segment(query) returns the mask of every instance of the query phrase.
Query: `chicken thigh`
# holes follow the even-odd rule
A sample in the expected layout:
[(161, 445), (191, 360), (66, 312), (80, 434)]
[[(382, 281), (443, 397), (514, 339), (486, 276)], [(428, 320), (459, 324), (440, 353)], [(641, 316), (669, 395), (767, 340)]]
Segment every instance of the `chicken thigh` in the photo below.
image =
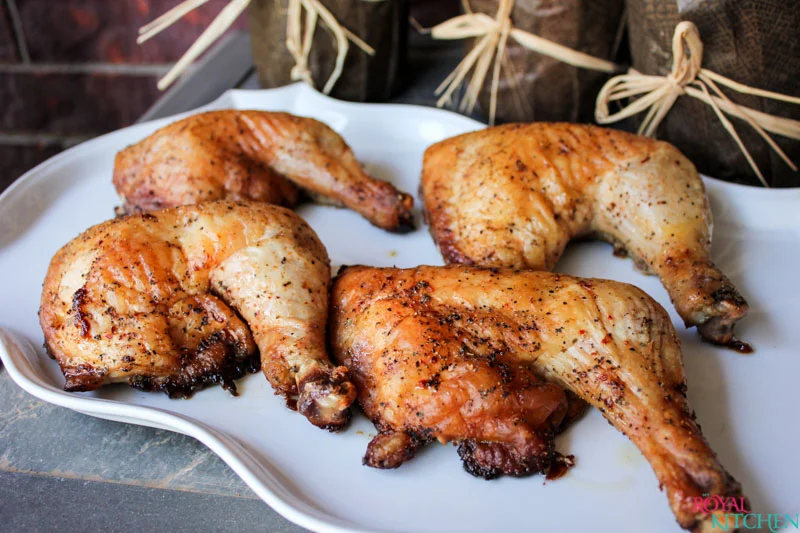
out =
[(433, 439), (461, 442), (460, 453), (472, 473), (528, 473), (546, 470), (553, 460), (552, 435), (562, 422), (567, 406), (564, 395), (553, 383), (571, 392), (601, 411), (604, 417), (639, 448), (651, 465), (681, 526), (696, 531), (711, 531), (713, 516), (695, 512), (692, 499), (707, 493), (727, 497), (741, 497), (740, 485), (723, 468), (701, 433), (687, 399), (679, 339), (665, 310), (637, 287), (618, 282), (577, 278), (543, 272), (482, 269), (464, 266), (406, 268), (349, 267), (338, 275), (332, 290), (330, 333), (333, 359), (349, 368), (358, 390), (360, 406), (381, 432), (369, 445), (365, 464), (391, 468), (410, 458), (420, 444)]
[(702, 336), (716, 343), (727, 344), (733, 340), (733, 325), (747, 313), (747, 303), (726, 276), (713, 264), (710, 251), (712, 218), (704, 186), (693, 164), (670, 144), (614, 130), (585, 125), (536, 123), (499, 126), (451, 138), (429, 147), (424, 158), (421, 192), (430, 230), (447, 262), (482, 266), (553, 270), (570, 239), (591, 236), (610, 241), (618, 251), (628, 252), (644, 271), (657, 273), (686, 326), (697, 326)]
[(356, 392), (344, 367), (333, 367), (328, 359), (325, 340), (330, 272), (327, 252), (312, 229), (297, 215), (287, 209), (266, 204), (219, 201), (114, 219), (91, 228), (59, 250), (51, 262), (44, 284), (39, 318), (49, 353), (57, 360), (66, 379), (66, 391), (90, 391), (108, 383), (126, 382), (140, 389), (165, 391), (172, 396), (183, 396), (206, 384), (220, 382), (233, 389), (233, 381), (261, 359), (261, 367), (272, 386), (315, 425), (333, 430), (346, 424)]
[(349, 208), (359, 213), (376, 226), (393, 232), (406, 232), (413, 229), (412, 197), (399, 191), (389, 183), (372, 178), (364, 172), (349, 146), (333, 129), (316, 120), (280, 112), (220, 110), (190, 116), (162, 128), (142, 141), (119, 152), (116, 157), (113, 182), (124, 203), (122, 209), (126, 213), (147, 211), (220, 199), (253, 200), (292, 207), (299, 202), (301, 189), (321, 202)]

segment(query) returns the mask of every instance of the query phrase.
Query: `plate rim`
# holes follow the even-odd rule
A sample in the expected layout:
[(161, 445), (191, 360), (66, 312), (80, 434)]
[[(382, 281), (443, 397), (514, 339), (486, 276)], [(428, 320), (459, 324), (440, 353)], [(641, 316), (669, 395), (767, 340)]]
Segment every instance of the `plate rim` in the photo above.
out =
[[(26, 353), (40, 357), (28, 339), (12, 331), (0, 328), (0, 359), (6, 367), (12, 380), (26, 392), (43, 401), (91, 416), (172, 431), (193, 437), (202, 443), (218, 456), (270, 507), (295, 524), (322, 533), (361, 533), (381, 531), (373, 528), (367, 528), (314, 507), (293, 494), (282, 486), (269, 466), (261, 464), (236, 439), (208, 426), (200, 420), (159, 408), (129, 404), (121, 401), (80, 396), (65, 392), (47, 383), (38, 375)], [(73, 157), (76, 152), (108, 141), (112, 136), (129, 134), (131, 130), (157, 127), (200, 112), (229, 106), (236, 109), (237, 98), (269, 98), (285, 96), (296, 100), (304, 98), (318, 99), (329, 106), (347, 109), (368, 106), (374, 108), (406, 108), (463, 123), (466, 130), (487, 127), (483, 123), (448, 110), (410, 104), (344, 102), (323, 95), (306, 84), (300, 83), (273, 89), (249, 90), (231, 89), (208, 104), (189, 111), (133, 125), (104, 134), (72, 147), (48, 159), (25, 173), (0, 194), (0, 214), (8, 203), (49, 168)], [(717, 191), (729, 188), (757, 196), (758, 201), (794, 202), (800, 199), (800, 189), (770, 189), (721, 181), (714, 178), (704, 177), (704, 181), (710, 190)], [(260, 472), (268, 481), (259, 478), (254, 472)]]

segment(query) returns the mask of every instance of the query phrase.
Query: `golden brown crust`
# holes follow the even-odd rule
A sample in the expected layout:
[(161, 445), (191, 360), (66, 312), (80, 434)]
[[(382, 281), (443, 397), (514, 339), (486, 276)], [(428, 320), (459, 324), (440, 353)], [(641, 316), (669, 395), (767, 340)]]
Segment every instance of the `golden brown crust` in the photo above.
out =
[[(432, 439), (475, 443), (461, 450), (468, 472), (486, 477), (495, 477), (500, 474), (522, 475), (545, 471), (554, 457), (553, 438), (568, 411), (568, 400), (563, 390), (542, 380), (526, 364), (498, 355), (476, 354), (465, 348), (468, 338), (461, 345), (452, 341), (450, 332), (461, 319), (456, 312), (438, 312), (429, 305), (429, 286), (424, 282), (412, 283), (392, 297), (378, 296), (392, 290), (390, 276), (358, 277), (362, 282), (358, 287), (334, 282), (330, 323), (334, 358), (349, 368), (359, 392), (359, 402), (366, 415), (381, 428), (381, 433), (370, 445), (364, 460), (367, 465), (392, 469), (411, 457), (421, 444)], [(385, 334), (393, 338), (385, 350), (365, 344), (372, 331), (380, 339)], [(373, 324), (361, 338), (355, 325)], [(339, 272), (341, 280), (360, 267), (352, 267)], [(420, 348), (409, 352), (402, 350), (404, 346)], [(493, 442), (494, 446), (484, 446), (483, 442)], [(350, 334), (362, 340), (350, 339)]]
[(66, 378), (66, 390), (92, 390), (108, 383), (123, 382), (145, 390), (163, 390), (173, 396), (189, 394), (200, 386), (220, 382), (233, 390), (233, 380), (257, 366), (260, 350), (262, 370), (277, 392), (291, 402), (297, 401), (301, 411), (313, 424), (333, 430), (346, 425), (355, 393), (344, 368), (330, 365), (324, 340), (330, 280), (329, 260), (325, 248), (311, 228), (296, 214), (281, 207), (260, 203), (238, 203), (222, 201), (180, 207), (116, 219), (90, 228), (56, 253), (45, 278), (40, 309), (40, 321), (48, 350), (58, 362)]
[(404, 431), (390, 431), (380, 433), (370, 441), (363, 459), (363, 464), (374, 468), (387, 469), (397, 468), (405, 462), (413, 458), (415, 454), (424, 443), (424, 441)]
[(483, 266), (553, 270), (570, 239), (591, 236), (607, 240), (661, 278), (676, 308), (688, 326), (698, 325), (703, 336), (717, 343), (729, 343), (733, 337), (733, 324), (747, 313), (747, 304), (732, 284), (711, 262), (711, 214), (702, 181), (693, 165), (672, 145), (623, 132), (586, 125), (534, 123), (500, 126), (458, 136), (433, 145), (425, 153), (421, 183), (421, 195), (430, 230), (446, 262)]
[(399, 191), (391, 184), (371, 177), (364, 172), (349, 147), (337, 133), (319, 121), (286, 113), (259, 111), (220, 110), (197, 114), (164, 127), (142, 141), (119, 152), (116, 157), (113, 182), (124, 202), (123, 209), (128, 214), (221, 199), (257, 201), (292, 207), (298, 203), (302, 190), (333, 205), (345, 206), (359, 213), (377, 226), (390, 231), (405, 232), (413, 229), (413, 197)]
[(351, 267), (341, 272), (332, 285), (330, 332), (333, 359), (349, 368), (359, 391), (359, 404), (380, 430), (364, 461), (373, 466), (394, 466), (409, 458), (420, 442), (434, 439), (462, 443), (460, 453), (469, 471), (489, 478), (500, 474), (521, 475), (558, 468), (559, 461), (552, 447), (552, 435), (565, 421), (580, 415), (580, 403), (572, 402), (555, 383), (599, 409), (610, 423), (631, 439), (649, 461), (680, 524), (687, 529), (706, 527), (714, 517), (694, 511), (693, 499), (705, 493), (741, 497), (741, 486), (725, 471), (703, 437), (687, 400), (680, 343), (669, 316), (657, 302), (635, 287), (619, 282), (577, 278), (544, 272), (485, 269), (456, 265), (408, 269)]

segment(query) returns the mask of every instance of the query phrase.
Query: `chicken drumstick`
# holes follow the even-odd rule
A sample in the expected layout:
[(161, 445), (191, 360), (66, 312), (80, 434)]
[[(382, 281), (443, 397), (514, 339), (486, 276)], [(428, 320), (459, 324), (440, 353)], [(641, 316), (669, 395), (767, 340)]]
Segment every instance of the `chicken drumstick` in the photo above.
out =
[(259, 201), (292, 207), (299, 202), (299, 187), (321, 202), (347, 207), (359, 213), (376, 226), (393, 232), (406, 232), (413, 229), (412, 197), (399, 191), (389, 183), (375, 179), (365, 173), (348, 145), (333, 129), (316, 120), (280, 112), (220, 110), (191, 116), (162, 128), (142, 141), (118, 152), (112, 181), (124, 202), (123, 211), (131, 213), (222, 199)]
[(349, 418), (349, 407), (356, 395), (345, 368), (330, 365), (325, 344), (330, 272), (327, 252), (315, 233), (299, 216), (286, 209), (273, 205), (220, 201), (119, 218), (94, 226), (62, 248), (53, 258), (45, 280), (39, 317), (48, 350), (57, 360), (66, 379), (66, 391), (94, 390), (107, 383), (127, 382), (136, 387), (182, 395), (220, 379), (229, 386), (261, 357), (261, 368), (273, 387), (314, 424), (331, 430), (345, 425)]
[[(741, 497), (741, 487), (721, 465), (701, 433), (687, 400), (679, 339), (665, 310), (638, 288), (619, 282), (577, 278), (543, 272), (491, 270), (460, 266), (406, 269), (352, 267), (339, 274), (332, 288), (330, 331), (333, 358), (349, 368), (359, 391), (359, 403), (381, 432), (370, 445), (364, 462), (371, 466), (394, 467), (410, 457), (420, 444), (433, 439), (460, 442), (465, 465), (471, 472), (521, 474), (546, 470), (553, 459), (552, 436), (564, 417), (565, 403), (558, 390), (538, 380), (539, 376), (572, 392), (601, 411), (612, 425), (630, 438), (650, 463), (681, 526), (696, 531), (711, 531), (713, 517), (695, 511), (692, 500), (706, 493), (727, 497)], [(727, 518), (719, 512), (716, 521)]]
[(585, 125), (536, 123), (499, 126), (451, 138), (430, 147), (425, 154), (421, 187), (426, 217), (430, 223), (430, 230), (447, 262), (483, 266), (553, 270), (569, 239), (592, 236), (609, 241), (620, 251), (627, 251), (644, 270), (658, 275), (687, 326), (697, 326), (702, 336), (721, 345), (733, 341), (733, 325), (747, 313), (747, 304), (730, 281), (712, 262), (710, 250), (712, 217), (702, 181), (692, 163), (670, 144), (618, 131)]

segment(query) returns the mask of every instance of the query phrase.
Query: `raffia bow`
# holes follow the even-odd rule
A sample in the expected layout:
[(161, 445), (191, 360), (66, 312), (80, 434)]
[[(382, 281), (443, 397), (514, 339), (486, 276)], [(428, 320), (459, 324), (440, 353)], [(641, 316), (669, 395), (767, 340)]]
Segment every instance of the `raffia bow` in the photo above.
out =
[[(323, 88), (323, 93), (329, 94), (341, 75), (351, 40), (359, 48), (369, 55), (374, 55), (374, 49), (341, 25), (320, 0), (289, 0), (287, 12), (287, 33), (286, 46), (296, 63), (290, 74), (292, 80), (302, 80), (314, 87), (314, 82), (309, 69), (308, 62), (314, 35), (319, 19), (325, 24), (332, 34), (336, 43), (337, 53), (334, 69)], [(164, 90), (220, 36), (224, 33), (253, 0), (232, 0), (221, 12), (165, 76), (158, 83), (159, 89)], [(186, 0), (140, 29), (137, 43), (141, 44), (162, 31), (191, 11), (204, 4), (209, 0)], [(303, 28), (302, 11), (306, 9), (305, 28)]]
[(505, 52), (509, 37), (527, 49), (577, 67), (609, 73), (619, 70), (614, 63), (591, 56), (535, 35), (513, 27), (510, 16), (516, 0), (500, 0), (495, 18), (482, 13), (473, 12), (467, 0), (463, 1), (466, 14), (455, 17), (436, 26), (429, 31), (435, 39), (453, 40), (469, 38), (476, 38), (477, 42), (456, 68), (437, 89), (435, 94), (441, 95), (436, 105), (440, 108), (450, 101), (469, 73), (475, 69), (459, 109), (471, 113), (474, 109), (483, 84), (494, 59), (490, 98), (489, 123), (494, 125), (497, 105), (497, 95), (501, 70), (508, 76), (513, 78)]
[[(325, 94), (329, 94), (341, 75), (349, 46), (348, 40), (352, 41), (356, 46), (369, 55), (375, 55), (374, 49), (341, 25), (325, 6), (318, 0), (289, 0), (287, 19), (287, 39), (286, 44), (296, 63), (291, 72), (291, 80), (303, 80), (313, 87), (314, 83), (308, 65), (309, 56), (318, 18), (321, 18), (333, 34), (337, 45), (337, 55), (334, 70), (321, 91)], [(306, 8), (305, 32), (303, 32), (301, 18), (303, 8)]]
[[(800, 98), (788, 96), (743, 85), (702, 67), (703, 47), (697, 27), (692, 22), (684, 21), (676, 26), (673, 38), (673, 64), (671, 72), (666, 76), (645, 75), (633, 69), (609, 80), (599, 92), (596, 103), (595, 117), (598, 124), (607, 124), (615, 122), (647, 110), (646, 115), (639, 129), (640, 134), (652, 136), (677, 99), (684, 94), (709, 104), (725, 128), (732, 136), (761, 182), (768, 187), (766, 180), (731, 123), (725, 114), (742, 119), (755, 129), (769, 145), (794, 171), (799, 170), (769, 135), (767, 131), (794, 139), (800, 139), (800, 121), (771, 115), (734, 103), (718, 87), (718, 83), (740, 93), (764, 97), (800, 105)], [(633, 100), (616, 113), (609, 113), (609, 102), (644, 95)]]

